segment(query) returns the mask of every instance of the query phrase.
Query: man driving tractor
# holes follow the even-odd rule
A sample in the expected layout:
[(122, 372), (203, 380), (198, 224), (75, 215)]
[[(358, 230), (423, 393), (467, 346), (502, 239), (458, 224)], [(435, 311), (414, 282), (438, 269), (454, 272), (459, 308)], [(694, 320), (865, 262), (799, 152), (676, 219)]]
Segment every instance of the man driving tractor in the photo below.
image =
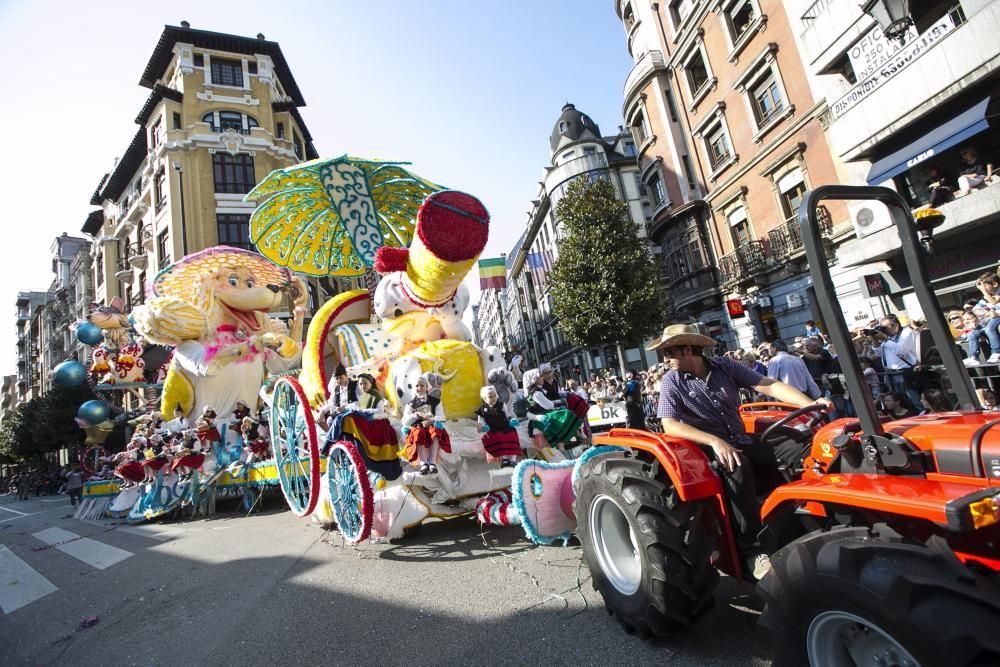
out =
[(775, 478), (779, 463), (793, 468), (801, 461), (805, 447), (789, 440), (772, 449), (754, 440), (745, 430), (739, 411), (739, 388), (752, 390), (798, 407), (819, 404), (829, 410), (833, 406), (828, 399), (822, 398), (815, 401), (794, 387), (762, 375), (750, 368), (729, 358), (707, 356), (705, 352), (716, 345), (716, 341), (699, 333), (694, 326), (677, 324), (666, 326), (661, 340), (646, 349), (662, 351), (672, 367), (662, 380), (657, 411), (665, 435), (696, 442), (710, 459), (717, 462), (730, 509), (737, 545), (749, 571), (759, 581), (770, 569), (770, 558), (759, 548), (758, 537), (761, 527), (753, 477)]

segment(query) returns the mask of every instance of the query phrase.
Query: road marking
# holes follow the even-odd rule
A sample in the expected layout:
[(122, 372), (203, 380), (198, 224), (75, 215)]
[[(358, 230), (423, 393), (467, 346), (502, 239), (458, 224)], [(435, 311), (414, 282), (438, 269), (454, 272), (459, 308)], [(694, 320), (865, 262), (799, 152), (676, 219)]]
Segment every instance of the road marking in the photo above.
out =
[(34, 513), (28, 514), (21, 516), (10, 517), (10, 518), (0, 520), (0, 523), (4, 523), (21, 519), (43, 513), (44, 512), (36, 512)]
[(0, 507), (0, 510), (4, 511), (9, 512), (23, 516), (27, 516), (27, 513), (22, 512), (15, 510), (3, 507)]
[(66, 503), (70, 502), (68, 498), (65, 498), (61, 499), (44, 499), (40, 501), (44, 503), (48, 503), (61, 502)]
[(0, 545), (0, 610), (7, 614), (36, 600), (58, 590), (58, 588), (10, 551), (6, 546)]
[(56, 527), (52, 527), (32, 535), (51, 546), (98, 569), (105, 569), (133, 555), (133, 553), (119, 548), (96, 541)]

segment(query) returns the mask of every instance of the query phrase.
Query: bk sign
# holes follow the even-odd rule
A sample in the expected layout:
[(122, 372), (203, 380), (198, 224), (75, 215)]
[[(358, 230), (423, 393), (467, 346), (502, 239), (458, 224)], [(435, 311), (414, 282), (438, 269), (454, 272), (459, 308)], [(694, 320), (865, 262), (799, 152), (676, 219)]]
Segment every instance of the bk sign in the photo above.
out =
[(745, 317), (745, 305), (741, 299), (731, 299), (726, 302), (728, 313), (730, 317)]

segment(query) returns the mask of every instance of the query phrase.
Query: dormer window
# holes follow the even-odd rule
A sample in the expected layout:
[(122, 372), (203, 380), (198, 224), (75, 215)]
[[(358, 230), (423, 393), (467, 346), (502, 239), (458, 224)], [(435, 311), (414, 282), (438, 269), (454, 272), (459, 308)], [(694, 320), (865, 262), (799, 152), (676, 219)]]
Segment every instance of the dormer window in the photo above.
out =
[(559, 124), (559, 132), (563, 134), (567, 133), (568, 127), (568, 123), (564, 121), (560, 121)]

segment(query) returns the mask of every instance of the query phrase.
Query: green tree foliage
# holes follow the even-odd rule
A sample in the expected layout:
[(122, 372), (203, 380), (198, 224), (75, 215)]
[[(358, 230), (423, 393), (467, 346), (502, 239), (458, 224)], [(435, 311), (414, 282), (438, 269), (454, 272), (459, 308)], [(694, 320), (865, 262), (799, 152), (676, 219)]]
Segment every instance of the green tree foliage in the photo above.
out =
[(656, 268), (644, 242), (638, 238), (638, 226), (629, 220), (626, 203), (617, 198), (615, 188), (603, 179), (589, 183), (584, 179), (578, 179), (569, 185), (567, 192), (556, 207), (556, 217), (565, 235), (559, 247), (559, 256), (550, 277), (550, 287), (558, 328), (572, 344), (584, 346), (613, 342), (635, 346), (660, 329), (664, 317), (662, 291), (658, 285)]
[(85, 434), (74, 422), (79, 406), (84, 402), (95, 397), (87, 386), (69, 387), (57, 386), (43, 396), (19, 405), (0, 427), (0, 453), (18, 461), (23, 461), (65, 447), (72, 449), (83, 443)]

